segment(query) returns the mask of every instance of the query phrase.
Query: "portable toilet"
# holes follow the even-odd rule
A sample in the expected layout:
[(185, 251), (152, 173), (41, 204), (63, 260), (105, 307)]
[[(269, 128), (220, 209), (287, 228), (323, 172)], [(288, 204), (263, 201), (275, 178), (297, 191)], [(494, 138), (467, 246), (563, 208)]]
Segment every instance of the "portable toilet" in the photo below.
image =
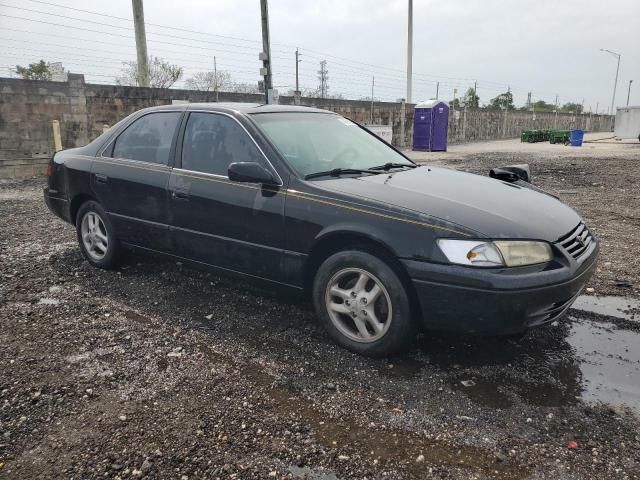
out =
[(414, 114), (413, 143), (413, 150), (422, 151), (447, 151), (448, 120), (449, 106), (444, 102), (436, 100), (431, 100), (416, 104)]

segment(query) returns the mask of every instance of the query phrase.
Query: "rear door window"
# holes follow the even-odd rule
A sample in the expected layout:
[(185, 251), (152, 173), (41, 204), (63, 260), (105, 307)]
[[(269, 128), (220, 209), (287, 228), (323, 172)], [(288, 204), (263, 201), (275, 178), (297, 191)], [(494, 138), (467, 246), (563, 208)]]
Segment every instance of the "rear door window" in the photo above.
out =
[(112, 157), (167, 165), (172, 143), (182, 112), (158, 112), (148, 114), (138, 119), (125, 130), (115, 141)]
[(227, 176), (229, 163), (237, 162), (257, 162), (264, 165), (263, 157), (250, 136), (235, 120), (224, 115), (209, 113), (194, 112), (190, 114), (185, 130), (182, 153), (182, 169), (218, 175)]

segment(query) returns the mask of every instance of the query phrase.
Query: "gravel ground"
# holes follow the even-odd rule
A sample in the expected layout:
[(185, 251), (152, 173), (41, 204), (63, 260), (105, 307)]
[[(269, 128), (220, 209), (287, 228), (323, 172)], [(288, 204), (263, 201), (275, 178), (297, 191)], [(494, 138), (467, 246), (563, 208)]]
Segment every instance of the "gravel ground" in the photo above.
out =
[[(308, 303), (299, 297), (188, 268), (162, 258), (129, 255), (119, 271), (100, 271), (89, 266), (79, 254), (73, 229), (50, 214), (41, 200), (41, 179), (0, 185), (0, 479), (62, 478), (307, 478), (331, 480), (336, 478), (539, 479), (640, 478), (640, 433), (637, 407), (640, 364), (638, 324), (575, 311), (563, 323), (530, 333), (522, 340), (422, 335), (404, 356), (380, 360), (362, 358), (335, 347), (318, 326)], [(638, 192), (630, 186), (639, 179), (640, 166), (623, 158), (563, 161), (545, 157), (531, 161), (536, 181), (543, 187), (578, 192), (561, 197), (582, 213), (604, 243), (601, 266), (591, 285), (598, 293), (638, 294), (638, 262), (626, 252), (637, 245)], [(498, 162), (522, 163), (508, 154), (438, 160), (458, 168), (482, 171)]]

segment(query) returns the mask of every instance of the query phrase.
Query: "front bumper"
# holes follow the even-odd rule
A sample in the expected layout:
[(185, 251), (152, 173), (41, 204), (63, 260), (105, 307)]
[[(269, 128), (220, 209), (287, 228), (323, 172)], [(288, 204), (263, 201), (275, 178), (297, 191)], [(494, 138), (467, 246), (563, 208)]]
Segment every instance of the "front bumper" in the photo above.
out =
[(453, 331), (475, 334), (493, 334), (504, 335), (521, 333), (530, 328), (554, 321), (565, 313), (579, 294), (595, 270), (599, 248), (598, 243), (595, 239), (579, 260), (567, 258), (545, 270), (540, 267), (530, 267), (491, 269), (436, 264), (412, 260), (402, 260), (413, 282), (422, 314), (424, 326), (430, 329)]

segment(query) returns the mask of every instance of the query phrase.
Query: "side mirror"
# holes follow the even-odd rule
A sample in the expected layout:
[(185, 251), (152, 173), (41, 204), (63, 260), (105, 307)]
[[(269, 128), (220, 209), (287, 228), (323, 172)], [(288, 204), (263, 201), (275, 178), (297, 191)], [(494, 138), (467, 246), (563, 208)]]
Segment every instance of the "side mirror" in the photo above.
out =
[(259, 183), (269, 185), (275, 185), (278, 183), (270, 172), (259, 164), (255, 162), (234, 162), (229, 165), (228, 170), (228, 176), (230, 180), (237, 182)]
[(530, 183), (530, 170), (528, 164), (522, 164), (520, 165), (516, 165), (497, 167), (490, 170), (490, 177), (512, 183), (519, 181), (522, 181)]

